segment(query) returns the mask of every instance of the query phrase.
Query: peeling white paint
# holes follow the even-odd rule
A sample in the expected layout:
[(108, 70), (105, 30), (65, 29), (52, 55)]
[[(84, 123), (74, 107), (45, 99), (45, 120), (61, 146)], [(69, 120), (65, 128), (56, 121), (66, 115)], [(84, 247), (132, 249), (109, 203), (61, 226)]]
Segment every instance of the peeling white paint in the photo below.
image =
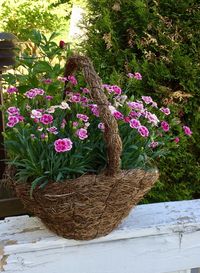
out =
[(168, 272), (181, 273), (188, 273), (191, 271), (185, 269), (200, 267), (200, 200), (193, 200), (191, 201), (185, 201), (143, 205), (136, 207), (118, 229), (107, 236), (90, 241), (77, 241), (64, 239), (55, 235), (46, 229), (39, 219), (32, 217), (24, 216), (8, 218), (0, 222), (0, 271), (18, 273), (112, 273), (164, 273)]

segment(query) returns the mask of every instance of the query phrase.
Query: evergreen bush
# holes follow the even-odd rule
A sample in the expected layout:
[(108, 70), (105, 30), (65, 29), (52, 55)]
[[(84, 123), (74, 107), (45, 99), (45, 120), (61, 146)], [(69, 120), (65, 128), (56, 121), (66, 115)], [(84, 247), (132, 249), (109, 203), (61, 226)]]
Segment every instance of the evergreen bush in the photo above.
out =
[(190, 143), (185, 143), (179, 151), (172, 153), (171, 157), (166, 159), (160, 159), (160, 168), (161, 172), (160, 183), (150, 193), (144, 202), (151, 202), (200, 198), (200, 163), (199, 159), (200, 149), (199, 137), (200, 127), (200, 66), (199, 62), (200, 54), (200, 33), (199, 29), (200, 19), (200, 3), (195, 0), (131, 0), (88, 0), (88, 8), (89, 12), (85, 20), (84, 24), (87, 31), (87, 38), (82, 47), (92, 59), (96, 67), (103, 78), (105, 83), (116, 83), (127, 88), (124, 83), (128, 73), (139, 72), (143, 75), (143, 81), (134, 81), (130, 90), (134, 90), (134, 96), (140, 96), (144, 89), (146, 93), (142, 95), (150, 95), (155, 98), (176, 109), (177, 115), (183, 121), (191, 126), (193, 133), (193, 138)]

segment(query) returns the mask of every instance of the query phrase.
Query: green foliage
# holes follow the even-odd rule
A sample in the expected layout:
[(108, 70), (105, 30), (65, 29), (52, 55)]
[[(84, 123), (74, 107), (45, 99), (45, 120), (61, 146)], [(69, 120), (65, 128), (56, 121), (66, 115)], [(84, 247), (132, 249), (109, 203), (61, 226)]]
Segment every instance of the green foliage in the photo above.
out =
[[(56, 78), (58, 75), (63, 76), (63, 68), (67, 58), (71, 53), (69, 45), (68, 45), (62, 50), (55, 41), (55, 39), (59, 34), (55, 32), (52, 33), (49, 38), (40, 32), (35, 30), (30, 33), (30, 43), (23, 44), (23, 47), (19, 48), (19, 54), (17, 57), (17, 63), (13, 74), (13, 71), (9, 71), (3, 75), (3, 81), (4, 87), (6, 87), (6, 84), (11, 85), (17, 85), (20, 92), (24, 92), (29, 89), (41, 84), (42, 79), (47, 79), (50, 77)], [(54, 95), (54, 91), (57, 87), (55, 84), (51, 84), (48, 88), (49, 95)], [(7, 98), (5, 93), (5, 100), (9, 99)]]
[(199, 140), (200, 124), (200, 68), (199, 64), (200, 48), (200, 34), (199, 30), (200, 14), (200, 4), (195, 0), (182, 0), (178, 1), (168, 0), (150, 0), (146, 1), (142, 0), (125, 1), (111, 0), (88, 0), (88, 7), (89, 13), (85, 20), (85, 26), (88, 32), (87, 39), (82, 46), (83, 50), (90, 56), (104, 81), (115, 82), (118, 78), (118, 84), (122, 84), (124, 90), (126, 90), (125, 79), (127, 73), (139, 71), (143, 76), (143, 82), (132, 82), (132, 91), (134, 95), (143, 94), (145, 89), (145, 95), (152, 95), (155, 100), (163, 101), (167, 105), (172, 104), (177, 113), (177, 116), (191, 127), (193, 132), (193, 140), (190, 142), (185, 142), (179, 152), (174, 151), (167, 160), (163, 159), (159, 161), (159, 168), (161, 173), (160, 181), (150, 193), (145, 201), (164, 201), (196, 198), (200, 196), (200, 164), (199, 160), (200, 148)]
[(28, 40), (33, 29), (38, 29), (42, 32), (46, 33), (50, 33), (56, 30), (58, 31), (65, 30), (65, 34), (69, 26), (69, 16), (71, 12), (71, 4), (59, 4), (55, 6), (54, 5), (57, 1), (53, 0), (49, 1), (43, 0), (27, 1), (29, 0), (5, 0), (0, 2), (0, 15), (1, 25), (0, 27), (2, 31), (10, 32), (14, 34), (21, 40)]

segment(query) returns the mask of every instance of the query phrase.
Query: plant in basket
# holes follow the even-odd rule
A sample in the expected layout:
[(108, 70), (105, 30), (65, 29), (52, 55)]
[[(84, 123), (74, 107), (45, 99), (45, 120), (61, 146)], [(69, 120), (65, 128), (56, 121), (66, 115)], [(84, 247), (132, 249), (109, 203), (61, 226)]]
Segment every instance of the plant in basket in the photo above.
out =
[[(17, 86), (7, 90), (9, 94), (5, 117), (6, 121), (5, 144), (9, 157), (8, 163), (14, 166), (16, 171), (14, 181), (16, 192), (28, 210), (40, 217), (47, 227), (63, 237), (84, 240), (105, 235), (112, 231), (151, 188), (158, 178), (157, 163), (160, 157), (167, 155), (171, 149), (175, 149), (186, 135), (192, 135), (191, 130), (177, 119), (173, 117), (169, 109), (157, 104), (148, 95), (140, 98), (128, 97), (125, 92), (117, 85), (102, 84), (91, 63), (87, 57), (77, 55), (69, 58), (66, 64), (64, 77), (50, 78), (48, 82), (42, 81), (39, 86), (33, 86), (23, 92), (17, 92)], [(138, 73), (128, 75), (130, 80), (141, 80), (142, 76)], [(47, 92), (51, 83), (56, 86), (55, 97)], [(76, 69), (82, 71), (85, 83), (81, 77), (79, 82), (75, 76)]]

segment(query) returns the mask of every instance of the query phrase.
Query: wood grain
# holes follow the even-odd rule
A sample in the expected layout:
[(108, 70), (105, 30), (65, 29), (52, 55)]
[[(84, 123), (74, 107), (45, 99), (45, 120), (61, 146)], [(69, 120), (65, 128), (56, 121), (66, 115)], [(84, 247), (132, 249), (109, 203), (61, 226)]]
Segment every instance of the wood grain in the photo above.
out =
[(119, 228), (105, 237), (89, 241), (77, 241), (64, 239), (55, 235), (46, 229), (40, 221), (34, 217), (23, 216), (8, 218), (0, 222), (0, 263), (5, 272), (14, 273), (67, 273), (164, 273), (168, 272), (181, 273), (189, 273), (191, 268), (196, 268), (200, 267), (200, 261), (199, 257), (200, 249), (200, 200), (193, 200), (191, 201), (184, 201), (154, 204), (137, 206)]

